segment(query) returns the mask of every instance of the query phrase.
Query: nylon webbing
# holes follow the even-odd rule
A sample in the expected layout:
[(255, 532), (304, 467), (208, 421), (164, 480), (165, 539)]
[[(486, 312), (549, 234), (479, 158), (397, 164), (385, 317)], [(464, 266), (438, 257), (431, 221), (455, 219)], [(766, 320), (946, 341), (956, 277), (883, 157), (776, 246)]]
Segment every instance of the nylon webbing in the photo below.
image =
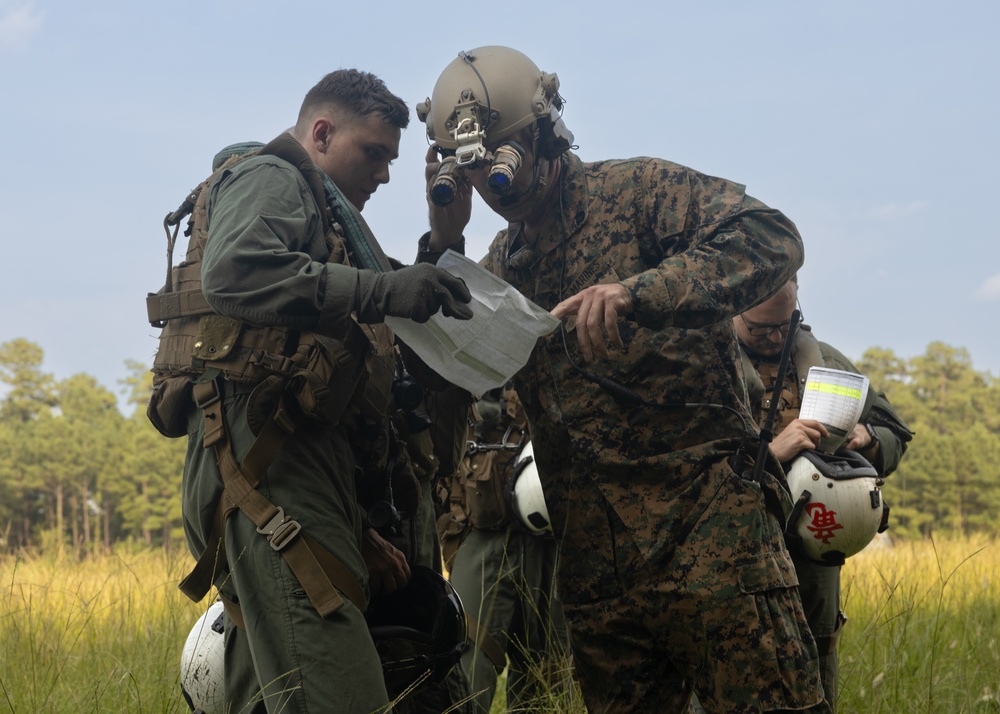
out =
[(489, 633), (485, 628), (481, 627), (473, 615), (467, 612), (468, 637), (486, 656), (495, 667), (498, 674), (503, 670), (506, 665), (506, 656), (504, 650), (500, 645)]
[(377, 272), (390, 272), (392, 268), (385, 254), (367, 223), (353, 205), (346, 199), (327, 174), (321, 173), (323, 184), (331, 210), (344, 229), (345, 239), (359, 267)]
[(341, 225), (345, 240), (359, 268), (382, 272), (387, 272), (393, 269), (369, 227), (355, 207), (350, 203), (328, 175), (316, 166), (303, 146), (288, 133), (284, 133), (271, 141), (261, 149), (260, 153), (276, 156), (296, 166), (309, 186), (318, 205), (330, 212), (330, 217)]
[(294, 424), (280, 405), (264, 426), (247, 453), (242, 467), (236, 460), (224, 425), (221, 400), (214, 380), (194, 384), (194, 402), (203, 410), (205, 421), (205, 448), (214, 448), (224, 485), (224, 492), (218, 508), (209, 543), (192, 572), (181, 582), (181, 590), (195, 601), (200, 600), (209, 590), (224, 556), (225, 519), (238, 508), (256, 525), (258, 530), (284, 558), (319, 614), (325, 617), (343, 605), (342, 591), (362, 612), (365, 608), (364, 591), (351, 572), (331, 553), (302, 533), (298, 522), (284, 516), (284, 511), (264, 497), (255, 487), (261, 476), (280, 449), (284, 439), (294, 431)]

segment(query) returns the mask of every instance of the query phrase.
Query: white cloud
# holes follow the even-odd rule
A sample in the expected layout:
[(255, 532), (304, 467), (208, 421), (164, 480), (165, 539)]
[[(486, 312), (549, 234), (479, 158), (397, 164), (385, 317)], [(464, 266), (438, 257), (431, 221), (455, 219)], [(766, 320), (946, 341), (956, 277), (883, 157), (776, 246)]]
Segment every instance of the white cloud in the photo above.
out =
[(868, 217), (883, 220), (894, 220), (912, 215), (922, 211), (926, 208), (927, 203), (923, 201), (914, 201), (902, 204), (898, 203), (891, 203), (869, 209), (865, 214)]
[(30, 41), (39, 31), (46, 13), (35, 9), (33, 0), (22, 2), (7, 0), (0, 0), (0, 51), (20, 51), (26, 49)]
[(978, 301), (983, 302), (990, 302), (1000, 300), (1000, 272), (985, 280), (976, 290), (973, 297)]

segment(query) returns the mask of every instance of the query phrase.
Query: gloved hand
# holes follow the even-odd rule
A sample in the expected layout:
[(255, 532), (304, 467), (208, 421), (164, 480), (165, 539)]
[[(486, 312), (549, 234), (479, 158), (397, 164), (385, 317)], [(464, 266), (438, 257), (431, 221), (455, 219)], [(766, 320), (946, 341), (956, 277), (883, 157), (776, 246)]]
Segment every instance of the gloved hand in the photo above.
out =
[(386, 316), (401, 317), (424, 323), (440, 309), (443, 315), (460, 319), (470, 319), (473, 314), (468, 305), (471, 299), (471, 294), (463, 281), (444, 270), (428, 263), (420, 263), (382, 274), (367, 270), (358, 270), (358, 301), (356, 307), (359, 321), (366, 323), (381, 323)]

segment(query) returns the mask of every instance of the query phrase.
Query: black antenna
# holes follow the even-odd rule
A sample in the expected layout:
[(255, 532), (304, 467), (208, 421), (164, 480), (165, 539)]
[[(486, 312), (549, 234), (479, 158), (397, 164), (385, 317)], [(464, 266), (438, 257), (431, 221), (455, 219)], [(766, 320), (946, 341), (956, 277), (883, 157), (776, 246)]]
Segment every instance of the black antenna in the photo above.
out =
[(774, 437), (773, 428), (780, 396), (783, 386), (788, 363), (790, 359), (793, 340), (800, 321), (801, 312), (796, 308), (791, 314), (788, 332), (784, 341), (778, 367), (776, 382), (773, 389), (770, 406), (765, 421), (760, 430), (760, 444), (754, 465), (753, 480), (759, 483), (763, 470), (763, 466), (768, 447)]

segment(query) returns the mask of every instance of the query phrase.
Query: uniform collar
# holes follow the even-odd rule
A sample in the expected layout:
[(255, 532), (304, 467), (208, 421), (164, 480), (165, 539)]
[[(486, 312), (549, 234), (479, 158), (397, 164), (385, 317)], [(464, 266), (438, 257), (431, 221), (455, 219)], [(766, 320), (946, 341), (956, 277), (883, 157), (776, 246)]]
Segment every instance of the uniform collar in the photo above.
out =
[[(556, 249), (568, 238), (580, 230), (588, 216), (587, 179), (583, 162), (573, 153), (567, 152), (559, 159), (562, 163), (559, 179), (559, 184), (553, 193), (549, 210), (542, 224), (535, 242), (526, 252), (531, 252), (530, 258), (524, 258), (516, 265), (517, 269), (525, 269)], [(521, 236), (523, 224), (509, 224), (508, 231), (510, 246)], [(560, 221), (560, 208), (563, 214), (563, 221)]]

